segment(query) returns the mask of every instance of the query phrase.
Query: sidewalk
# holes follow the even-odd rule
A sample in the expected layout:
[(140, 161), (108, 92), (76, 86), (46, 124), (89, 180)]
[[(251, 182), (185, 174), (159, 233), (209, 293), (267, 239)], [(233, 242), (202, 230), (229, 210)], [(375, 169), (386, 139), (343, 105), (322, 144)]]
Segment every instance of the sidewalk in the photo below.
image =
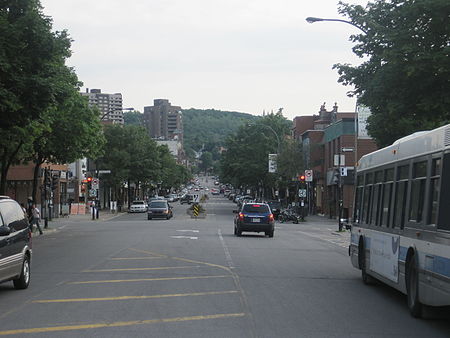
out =
[[(44, 228), (45, 222), (44, 218), (40, 220), (40, 225), (42, 230), (44, 234), (53, 232), (64, 226), (68, 223), (89, 222), (100, 222), (109, 220), (124, 214), (124, 212), (111, 213), (109, 210), (100, 210), (98, 219), (92, 220), (92, 214), (72, 215), (67, 216), (69, 217), (64, 217), (54, 218), (48, 221), (48, 227)], [(34, 233), (34, 236), (39, 236), (37, 229)]]

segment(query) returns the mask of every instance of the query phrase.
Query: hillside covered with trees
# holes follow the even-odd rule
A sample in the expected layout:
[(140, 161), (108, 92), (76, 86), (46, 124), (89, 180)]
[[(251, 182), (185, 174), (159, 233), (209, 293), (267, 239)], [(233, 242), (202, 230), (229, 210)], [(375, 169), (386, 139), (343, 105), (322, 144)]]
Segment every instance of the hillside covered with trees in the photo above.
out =
[(188, 155), (192, 156), (195, 151), (203, 150), (212, 154), (214, 160), (217, 160), (217, 151), (220, 146), (224, 146), (227, 137), (237, 131), (239, 127), (258, 118), (258, 117), (251, 114), (227, 111), (223, 111), (211, 109), (203, 110), (191, 108), (183, 111), (184, 143), (184, 147)]

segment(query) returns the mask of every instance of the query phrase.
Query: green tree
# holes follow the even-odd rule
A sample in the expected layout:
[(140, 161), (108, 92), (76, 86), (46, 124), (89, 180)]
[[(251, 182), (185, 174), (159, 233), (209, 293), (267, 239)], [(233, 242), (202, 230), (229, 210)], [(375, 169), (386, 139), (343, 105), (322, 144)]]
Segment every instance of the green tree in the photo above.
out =
[(256, 123), (243, 125), (236, 134), (229, 137), (226, 144), (227, 151), (223, 155), (221, 161), (221, 180), (232, 184), (236, 187), (246, 187), (256, 189), (274, 187), (277, 176), (268, 172), (268, 154), (273, 153), (277, 153), (278, 149), (282, 149), (285, 136), (289, 134), (289, 129), (290, 123), (283, 116), (276, 114), (270, 114), (256, 121)]
[(124, 120), (124, 124), (127, 125), (131, 125), (142, 126), (143, 124), (143, 114), (138, 111), (130, 111), (128, 112), (124, 112), (123, 114)]
[(101, 155), (105, 141), (101, 125), (98, 117), (99, 113), (97, 109), (90, 109), (87, 100), (79, 94), (77, 87), (69, 86), (67, 96), (64, 101), (48, 110), (42, 123), (41, 133), (34, 138), (32, 154), (31, 158), (35, 164), (34, 173), (32, 198), (36, 201), (38, 175), (39, 169), (44, 162), (55, 163), (70, 163), (84, 157), (88, 157), (94, 159)]
[(358, 101), (371, 108), (372, 115), (369, 119), (368, 131), (381, 147), (390, 144), (395, 140), (419, 130), (432, 129), (450, 121), (450, 80), (450, 26), (449, 22), (450, 4), (448, 0), (378, 0), (371, 2), (364, 8), (358, 5), (339, 3), (339, 12), (348, 18), (355, 25), (364, 29), (368, 33), (352, 35), (350, 39), (357, 44), (353, 48), (354, 53), (364, 60), (361, 65), (338, 64), (334, 66), (338, 71), (340, 76), (339, 81), (346, 85), (353, 85), (356, 89), (348, 94), (358, 96)]
[(70, 39), (65, 31), (59, 32), (52, 32), (51, 19), (43, 15), (41, 6), (38, 0), (19, 1), (15, 0), (5, 0), (0, 7), (0, 157), (0, 194), (4, 194), (6, 189), (6, 176), (10, 166), (18, 161), (28, 154), (35, 136), (43, 132), (43, 114), (54, 105), (58, 103), (59, 90), (61, 85), (58, 80), (66, 59), (70, 56)]
[(213, 155), (208, 151), (204, 151), (200, 157), (200, 161), (199, 166), (200, 170), (202, 170), (206, 172), (208, 169), (212, 167), (213, 163)]
[(149, 137), (144, 127), (135, 126), (114, 126), (107, 126), (104, 131), (106, 140), (105, 153), (103, 157), (99, 158), (98, 163), (99, 167), (111, 170), (111, 173), (103, 176), (106, 184), (112, 187), (115, 194), (118, 198), (120, 189), (124, 186), (124, 182), (128, 182), (128, 188), (132, 182), (138, 186), (148, 186), (153, 182), (157, 182), (160, 168), (160, 160), (156, 142)]

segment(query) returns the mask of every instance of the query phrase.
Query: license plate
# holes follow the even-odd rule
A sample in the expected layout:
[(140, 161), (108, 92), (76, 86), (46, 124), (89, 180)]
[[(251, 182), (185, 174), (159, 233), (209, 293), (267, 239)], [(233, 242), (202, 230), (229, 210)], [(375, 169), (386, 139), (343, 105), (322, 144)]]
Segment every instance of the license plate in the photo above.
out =
[(260, 223), (261, 222), (260, 218), (252, 218), (252, 222), (256, 223)]

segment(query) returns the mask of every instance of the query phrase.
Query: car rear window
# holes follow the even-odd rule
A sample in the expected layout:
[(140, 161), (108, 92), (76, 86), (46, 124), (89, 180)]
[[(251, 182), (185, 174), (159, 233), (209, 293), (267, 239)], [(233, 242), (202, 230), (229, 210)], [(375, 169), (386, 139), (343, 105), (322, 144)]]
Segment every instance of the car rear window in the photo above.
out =
[(163, 201), (154, 201), (150, 203), (150, 208), (165, 208), (167, 207), (167, 203)]
[(243, 211), (249, 213), (270, 213), (269, 208), (267, 205), (261, 204), (247, 204), (243, 206)]

